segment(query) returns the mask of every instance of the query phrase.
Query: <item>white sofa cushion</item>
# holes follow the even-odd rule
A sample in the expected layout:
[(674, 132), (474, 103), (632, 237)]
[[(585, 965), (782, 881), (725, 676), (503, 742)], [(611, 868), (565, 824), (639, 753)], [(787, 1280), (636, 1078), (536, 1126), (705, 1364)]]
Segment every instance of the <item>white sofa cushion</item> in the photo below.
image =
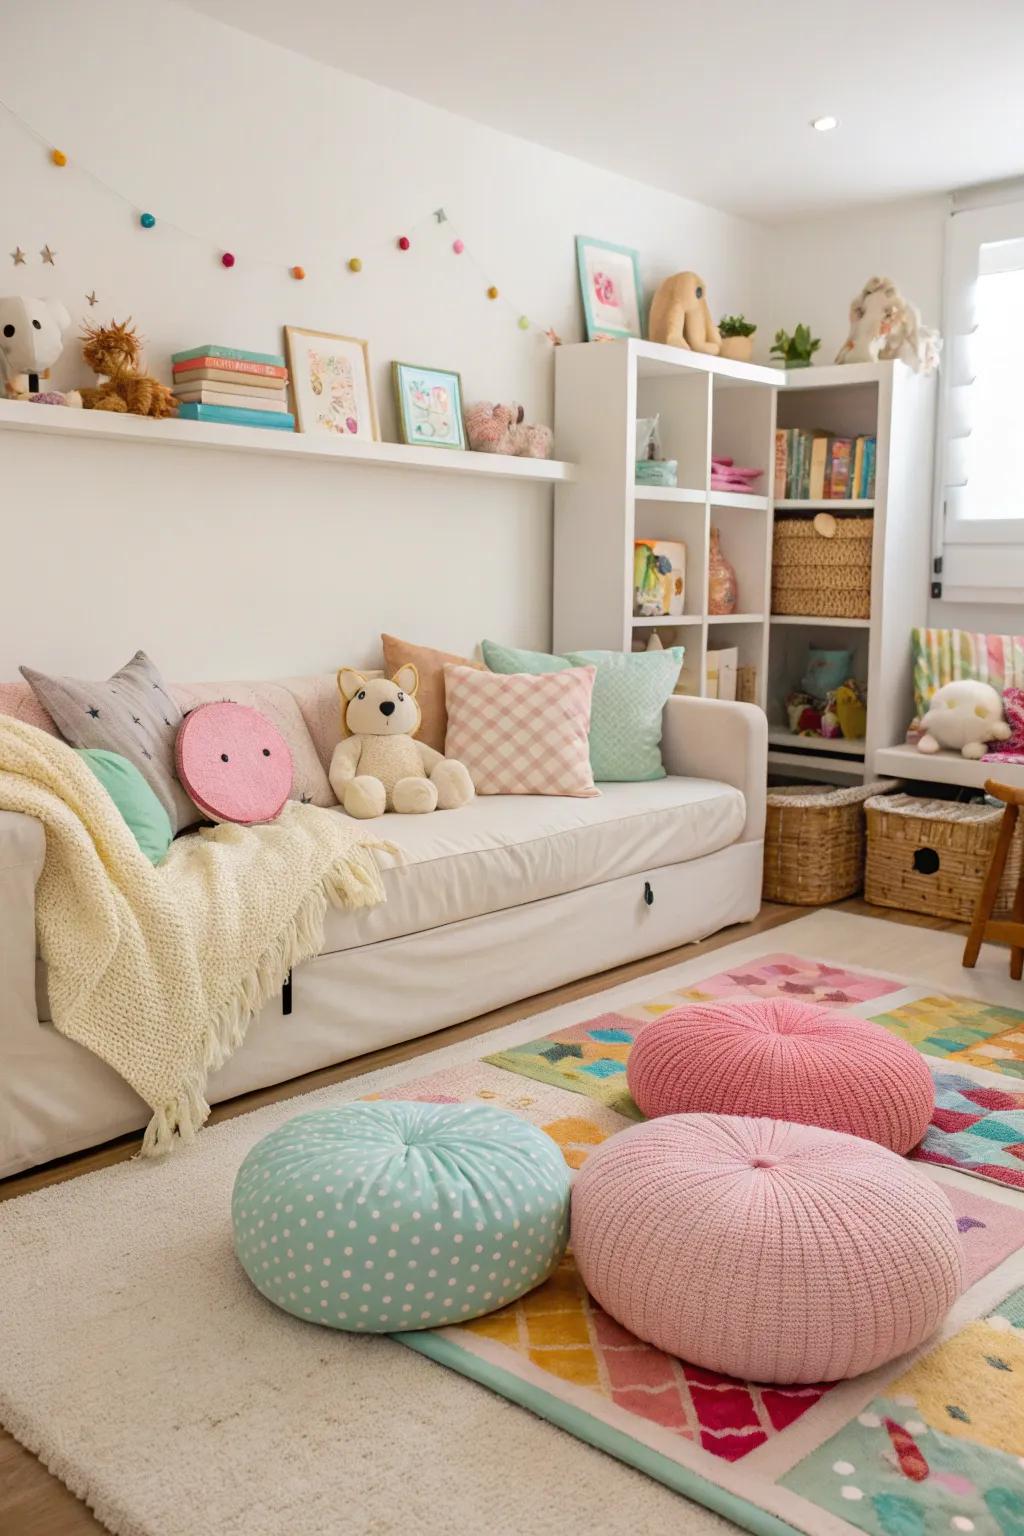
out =
[(538, 796), (487, 796), (457, 810), (418, 816), (389, 814), (371, 825), (401, 849), (405, 862), (400, 868), (388, 854), (381, 854), (387, 903), (365, 912), (328, 912), (323, 953), (330, 953), (429, 929), (645, 871), (702, 857), (735, 842), (744, 831), (745, 799), (738, 789), (719, 782), (671, 776), (657, 781), (602, 784), (600, 799)]

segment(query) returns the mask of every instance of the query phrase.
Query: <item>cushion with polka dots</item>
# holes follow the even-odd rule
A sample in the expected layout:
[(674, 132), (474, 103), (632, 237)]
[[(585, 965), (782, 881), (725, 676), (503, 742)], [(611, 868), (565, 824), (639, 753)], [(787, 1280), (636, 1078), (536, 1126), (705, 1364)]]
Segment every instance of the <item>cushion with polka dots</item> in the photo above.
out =
[(296, 1317), (339, 1329), (380, 1333), (429, 1328), (467, 1321), (507, 1304), (548, 1279), (567, 1245), (570, 1175), (560, 1149), (544, 1132), (507, 1112), (486, 1106), (379, 1101), (354, 1103), (297, 1116), (256, 1144), (238, 1170), (231, 1202), (236, 1254), (250, 1279), (265, 1297)]
[(293, 774), (292, 758), (287, 743), (273, 724), (257, 710), (228, 700), (199, 706), (185, 717), (177, 736), (175, 753), (178, 777), (197, 807), (213, 820), (251, 825), (271, 821), (279, 815), (291, 793)]

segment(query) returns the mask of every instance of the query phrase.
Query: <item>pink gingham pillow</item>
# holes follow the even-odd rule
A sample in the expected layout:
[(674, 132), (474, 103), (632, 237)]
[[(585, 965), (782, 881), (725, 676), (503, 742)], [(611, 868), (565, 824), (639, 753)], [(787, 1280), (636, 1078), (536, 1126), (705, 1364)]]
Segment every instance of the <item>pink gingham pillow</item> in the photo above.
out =
[(572, 668), (549, 674), (497, 674), (467, 666), (447, 665), (444, 669), (448, 720), (445, 753), (466, 765), (478, 794), (597, 796), (591, 771), (588, 736), (595, 666)]

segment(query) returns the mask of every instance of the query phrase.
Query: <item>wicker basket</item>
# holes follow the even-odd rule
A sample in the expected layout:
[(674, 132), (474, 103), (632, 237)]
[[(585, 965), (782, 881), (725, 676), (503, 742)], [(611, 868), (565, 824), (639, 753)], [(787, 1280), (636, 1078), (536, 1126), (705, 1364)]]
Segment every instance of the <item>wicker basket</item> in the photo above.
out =
[(817, 617), (870, 618), (870, 597), (873, 519), (869, 517), (828, 517), (811, 519), (783, 518), (775, 519), (772, 573), (772, 612), (781, 615), (804, 615)]
[[(871, 903), (967, 922), (972, 919), (997, 838), (1003, 810), (983, 804), (961, 804), (900, 794), (868, 801), (866, 807), (868, 839), (865, 897)], [(996, 913), (1009, 913), (1024, 857), (1024, 829), (1017, 828), (996, 902)]]
[(814, 907), (852, 895), (861, 890), (864, 878), (865, 827), (864, 804), (869, 797), (882, 795), (895, 787), (895, 781), (883, 780), (862, 786), (840, 789), (804, 785), (774, 789), (768, 791), (763, 884), (763, 899)]

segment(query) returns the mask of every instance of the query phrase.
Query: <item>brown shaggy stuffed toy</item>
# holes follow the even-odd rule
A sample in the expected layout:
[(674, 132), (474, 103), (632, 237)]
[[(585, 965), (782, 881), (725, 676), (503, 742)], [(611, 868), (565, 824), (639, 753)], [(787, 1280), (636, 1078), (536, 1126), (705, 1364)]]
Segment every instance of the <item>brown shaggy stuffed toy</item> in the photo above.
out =
[(84, 360), (93, 371), (108, 381), (98, 386), (81, 389), (84, 408), (163, 418), (177, 413), (177, 402), (171, 390), (156, 379), (140, 372), (142, 360), (142, 340), (132, 326), (130, 318), (121, 325), (114, 321), (107, 327), (86, 327), (82, 335)]

